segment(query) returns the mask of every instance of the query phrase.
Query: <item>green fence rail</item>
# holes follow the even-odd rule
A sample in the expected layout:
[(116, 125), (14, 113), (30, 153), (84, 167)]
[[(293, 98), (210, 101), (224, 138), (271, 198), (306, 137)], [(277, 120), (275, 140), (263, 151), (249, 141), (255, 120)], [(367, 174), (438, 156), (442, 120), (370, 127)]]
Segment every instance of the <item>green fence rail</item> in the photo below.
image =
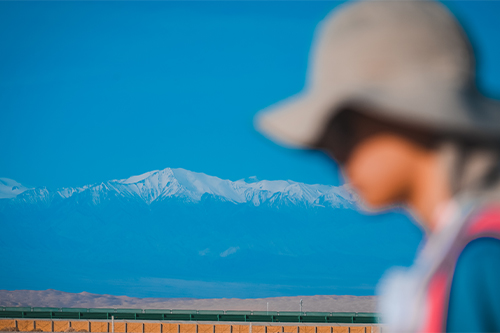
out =
[(379, 316), (375, 313), (343, 312), (325, 312), (251, 311), (193, 310), (147, 309), (122, 309), (100, 308), (55, 308), (33, 307), (0, 307), (0, 318), (57, 319), (103, 319), (111, 320), (112, 316), (117, 320), (147, 320), (180, 321), (221, 321), (244, 322), (278, 322), (301, 323), (379, 323)]

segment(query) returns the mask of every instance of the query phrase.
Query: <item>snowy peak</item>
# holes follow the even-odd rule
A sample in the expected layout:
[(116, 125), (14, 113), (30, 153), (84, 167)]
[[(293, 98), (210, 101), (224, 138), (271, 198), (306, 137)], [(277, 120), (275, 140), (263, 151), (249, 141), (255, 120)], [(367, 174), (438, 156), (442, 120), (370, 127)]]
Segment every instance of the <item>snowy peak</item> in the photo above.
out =
[(137, 196), (143, 199), (148, 205), (158, 198), (165, 188), (171, 187), (175, 187), (176, 180), (171, 171), (172, 170), (168, 168), (160, 171), (156, 170), (139, 175), (130, 177), (124, 180), (109, 181), (109, 185), (116, 190), (116, 191), (124, 196)]
[(28, 188), (19, 183), (14, 180), (7, 178), (0, 178), (0, 199), (5, 198), (13, 198), (27, 190), (28, 190)]
[(120, 180), (118, 181), (124, 184), (130, 184), (137, 183), (149, 177), (154, 174), (158, 173), (160, 171), (156, 170), (155, 171), (151, 171), (140, 175), (134, 176), (132, 176), (124, 180)]
[(221, 179), (217, 177), (181, 169), (173, 169), (167, 168), (163, 170), (157, 170), (123, 180), (118, 180), (110, 182), (120, 192), (141, 197), (145, 202), (149, 204), (157, 200), (164, 200), (171, 197), (179, 197), (194, 202), (199, 202), (204, 195), (210, 195), (234, 203), (250, 203), (257, 206), (266, 202), (271, 203), (303, 204), (324, 206), (328, 205), (338, 207), (354, 207), (357, 200), (346, 186), (337, 187), (322, 185), (310, 185), (287, 180), (270, 181), (266, 180), (260, 181), (255, 177), (233, 181)]
[(55, 198), (66, 199), (78, 195), (90, 199), (93, 204), (99, 204), (111, 197), (119, 197), (141, 201), (148, 205), (172, 198), (178, 198), (188, 202), (200, 202), (204, 196), (208, 195), (219, 199), (237, 204), (250, 204), (256, 206), (265, 204), (272, 205), (292, 205), (323, 206), (352, 208), (356, 206), (357, 199), (346, 186), (337, 187), (324, 185), (312, 185), (290, 181), (279, 180), (275, 181), (264, 180), (260, 181), (254, 177), (233, 181), (187, 170), (166, 168), (162, 170), (155, 170), (139, 175), (119, 180), (113, 180), (99, 184), (89, 185), (79, 188), (64, 188), (51, 193), (45, 188), (32, 189), (17, 198), (30, 202), (41, 201), (46, 203)]

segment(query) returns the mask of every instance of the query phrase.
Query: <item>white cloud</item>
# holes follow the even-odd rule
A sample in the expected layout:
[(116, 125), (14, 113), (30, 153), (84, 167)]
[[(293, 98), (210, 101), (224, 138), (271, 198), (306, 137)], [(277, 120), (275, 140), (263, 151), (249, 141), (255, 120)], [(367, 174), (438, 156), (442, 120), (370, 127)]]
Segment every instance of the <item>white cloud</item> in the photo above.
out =
[(200, 256), (204, 256), (210, 252), (210, 249), (208, 248), (205, 249), (198, 252)]
[(227, 256), (235, 253), (240, 249), (239, 246), (237, 247), (231, 247), (221, 253), (220, 252), (220, 257), (227, 257)]

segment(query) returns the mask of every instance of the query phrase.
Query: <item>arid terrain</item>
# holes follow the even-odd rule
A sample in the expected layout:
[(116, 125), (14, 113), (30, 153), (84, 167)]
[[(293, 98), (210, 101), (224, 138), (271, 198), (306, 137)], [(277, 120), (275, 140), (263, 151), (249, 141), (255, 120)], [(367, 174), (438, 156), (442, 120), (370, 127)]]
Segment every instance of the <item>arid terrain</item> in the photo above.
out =
[(45, 291), (23, 290), (0, 290), (0, 306), (61, 307), (102, 308), (128, 308), (151, 309), (185, 309), (208, 310), (242, 310), (265, 311), (268, 303), (270, 311), (299, 311), (300, 307), (299, 302), (303, 299), (303, 311), (346, 312), (376, 312), (376, 296), (355, 296), (345, 295), (341, 296), (329, 295), (282, 297), (248, 299), (226, 298), (206, 299), (184, 298), (135, 298), (135, 297), (94, 294), (86, 292), (76, 293), (69, 293), (50, 289)]

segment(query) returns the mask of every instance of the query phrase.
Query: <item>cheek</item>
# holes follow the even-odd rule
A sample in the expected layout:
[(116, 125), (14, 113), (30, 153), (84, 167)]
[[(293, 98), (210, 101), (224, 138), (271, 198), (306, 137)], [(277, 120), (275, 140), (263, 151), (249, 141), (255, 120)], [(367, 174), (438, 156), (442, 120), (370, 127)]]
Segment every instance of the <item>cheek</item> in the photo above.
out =
[(367, 204), (375, 208), (379, 208), (388, 205), (396, 203), (401, 200), (404, 193), (408, 187), (412, 165), (411, 160), (405, 155), (405, 151), (402, 146), (386, 144), (381, 145), (372, 144), (361, 145), (354, 150), (346, 165), (346, 172), (350, 182)]

